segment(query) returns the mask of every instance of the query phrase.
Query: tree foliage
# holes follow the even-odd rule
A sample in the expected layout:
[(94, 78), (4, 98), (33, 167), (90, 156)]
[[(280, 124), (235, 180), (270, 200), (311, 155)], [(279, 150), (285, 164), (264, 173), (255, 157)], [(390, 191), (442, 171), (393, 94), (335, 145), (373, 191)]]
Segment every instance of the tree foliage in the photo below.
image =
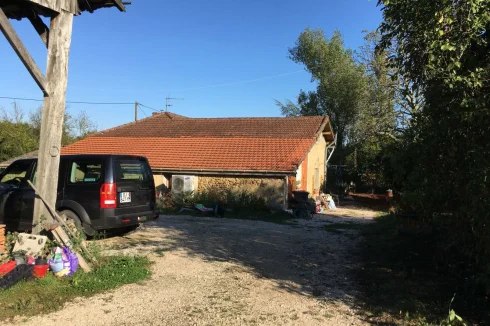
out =
[[(11, 110), (2, 109), (2, 115), (0, 119), (0, 162), (38, 149), (40, 136), (42, 107), (41, 107), (29, 113), (27, 121), (25, 118), (24, 111), (15, 103), (13, 103)], [(85, 137), (96, 130), (96, 124), (91, 121), (86, 112), (82, 111), (74, 118), (68, 113), (65, 114), (62, 137), (62, 145), (65, 146)]]
[(318, 85), (315, 92), (300, 92), (296, 104), (288, 100), (284, 104), (276, 101), (283, 115), (289, 116), (306, 115), (328, 115), (338, 138), (337, 149), (331, 161), (348, 165), (350, 178), (354, 179), (356, 183), (363, 182), (372, 184), (382, 182), (384, 157), (382, 151), (384, 147), (398, 137), (397, 124), (397, 108), (398, 80), (393, 80), (393, 70), (388, 64), (388, 52), (375, 52), (375, 46), (380, 37), (378, 32), (367, 33), (365, 37), (365, 45), (356, 52), (345, 48), (341, 35), (337, 30), (329, 40), (321, 30), (306, 29), (299, 37), (295, 46), (289, 50), (291, 59), (305, 65), (306, 70), (312, 74), (312, 81)]
[(391, 58), (391, 64), (410, 86), (417, 89), (423, 99), (423, 107), (415, 112), (402, 142), (394, 148), (393, 163), (393, 180), (413, 207), (448, 228), (450, 236), (444, 248), (448, 255), (461, 255), (467, 259), (463, 265), (458, 265), (458, 270), (474, 290), (490, 292), (490, 177), (490, 46), (489, 42), (490, 20), (490, 2), (481, 0), (453, 1), (397, 0), (382, 0), (378, 3), (383, 7), (384, 20), (380, 27), (382, 35), (379, 50), (383, 51), (396, 44), (396, 49)]
[(340, 32), (336, 31), (329, 40), (320, 29), (314, 30), (307, 28), (300, 35), (294, 47), (289, 49), (290, 58), (295, 62), (303, 64), (306, 70), (312, 74), (312, 81), (317, 83), (317, 88), (315, 92), (300, 92), (298, 99), (298, 107), (289, 101), (284, 105), (279, 104), (284, 115), (328, 115), (336, 132), (338, 139), (337, 143), (339, 150), (343, 148), (347, 142), (354, 123), (358, 116), (362, 106), (365, 89), (364, 67), (356, 62), (352, 51), (345, 48)]

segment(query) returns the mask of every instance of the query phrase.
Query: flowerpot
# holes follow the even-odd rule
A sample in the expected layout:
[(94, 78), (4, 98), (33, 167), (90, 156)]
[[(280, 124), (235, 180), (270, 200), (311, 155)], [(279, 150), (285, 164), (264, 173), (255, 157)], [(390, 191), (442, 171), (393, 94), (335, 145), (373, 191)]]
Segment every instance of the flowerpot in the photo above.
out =
[(35, 277), (40, 278), (44, 278), (46, 275), (49, 268), (49, 265), (47, 264), (43, 264), (45, 265), (35, 265), (32, 273)]
[(10, 261), (4, 264), (0, 265), (0, 278), (7, 274), (14, 269), (15, 269), (16, 265), (17, 265), (15, 261)]

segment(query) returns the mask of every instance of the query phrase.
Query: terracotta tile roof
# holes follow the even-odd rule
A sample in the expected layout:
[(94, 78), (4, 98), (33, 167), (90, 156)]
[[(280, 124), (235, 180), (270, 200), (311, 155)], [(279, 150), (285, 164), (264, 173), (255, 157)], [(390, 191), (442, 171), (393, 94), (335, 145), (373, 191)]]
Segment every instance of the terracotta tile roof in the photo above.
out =
[(128, 154), (146, 156), (152, 168), (184, 170), (222, 170), (245, 171), (294, 171), (314, 142), (315, 138), (303, 139), (271, 138), (175, 138), (150, 137), (89, 137), (66, 147), (62, 148), (62, 154)]
[[(189, 118), (168, 112), (154, 114), (150, 117), (103, 131), (63, 148), (61, 154), (129, 154), (147, 156), (153, 169), (169, 170), (263, 171), (278, 172), (295, 171), (322, 131), (331, 131), (328, 118), (319, 116), (283, 118)], [(34, 157), (38, 152), (28, 153)]]
[(310, 138), (316, 135), (321, 125), (329, 119), (327, 117), (317, 116), (295, 117), (253, 118), (187, 118), (173, 114), (171, 119), (167, 113), (160, 113), (144, 119), (100, 132), (93, 135), (99, 137), (164, 137), (168, 138), (179, 137), (231, 137), (254, 138)]
[(282, 118), (189, 118), (166, 112), (155, 114), (148, 118), (96, 133), (85, 139), (68, 146), (62, 150), (62, 154), (125, 154), (142, 155), (148, 158), (153, 169), (181, 170), (256, 171), (295, 171), (313, 144), (324, 129), (330, 130), (329, 118), (320, 116)]

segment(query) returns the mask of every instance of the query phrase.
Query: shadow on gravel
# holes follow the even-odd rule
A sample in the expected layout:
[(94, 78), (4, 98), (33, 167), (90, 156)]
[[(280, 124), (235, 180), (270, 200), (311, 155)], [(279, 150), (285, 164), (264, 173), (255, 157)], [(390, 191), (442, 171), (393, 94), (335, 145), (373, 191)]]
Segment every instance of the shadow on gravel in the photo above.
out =
[[(152, 250), (164, 255), (166, 251), (184, 249), (189, 256), (198, 256), (208, 261), (221, 262), (234, 262), (251, 269), (254, 276), (258, 278), (266, 278), (277, 282), (277, 286), (286, 291), (317, 297), (326, 300), (339, 300), (352, 303), (356, 295), (353, 283), (353, 270), (359, 267), (355, 246), (358, 242), (355, 236), (346, 236), (340, 232), (331, 232), (317, 225), (282, 225), (270, 223), (227, 219), (206, 218), (184, 216), (162, 217), (158, 222), (148, 226), (149, 230), (161, 232), (162, 236), (145, 236), (145, 232), (138, 232), (126, 237), (112, 249), (123, 249), (138, 245), (155, 248)], [(358, 231), (345, 230), (352, 235)]]

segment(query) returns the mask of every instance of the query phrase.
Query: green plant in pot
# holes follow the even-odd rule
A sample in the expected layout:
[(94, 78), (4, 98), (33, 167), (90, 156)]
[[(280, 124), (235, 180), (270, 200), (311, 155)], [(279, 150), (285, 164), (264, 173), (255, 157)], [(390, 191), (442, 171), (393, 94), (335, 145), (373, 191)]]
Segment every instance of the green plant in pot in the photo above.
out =
[(12, 253), (13, 258), (16, 262), (17, 265), (24, 264), (26, 264), (27, 260), (27, 252), (24, 250), (19, 250)]

